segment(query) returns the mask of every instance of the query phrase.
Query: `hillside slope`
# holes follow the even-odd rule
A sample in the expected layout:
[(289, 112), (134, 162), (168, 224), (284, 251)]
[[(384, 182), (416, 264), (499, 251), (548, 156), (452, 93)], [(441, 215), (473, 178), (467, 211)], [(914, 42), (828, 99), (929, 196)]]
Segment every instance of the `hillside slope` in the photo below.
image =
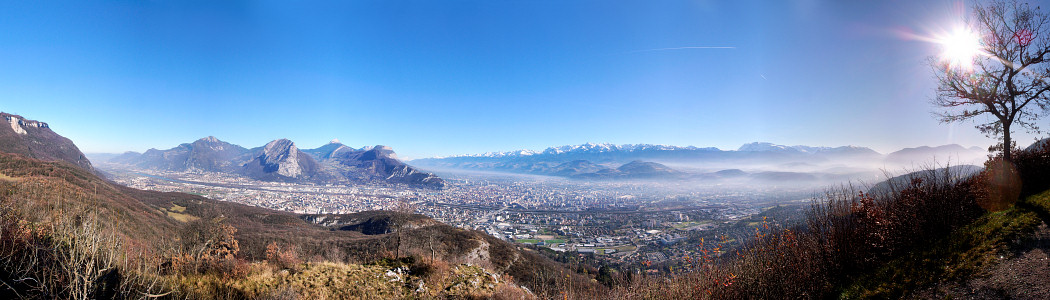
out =
[(62, 160), (78, 166), (86, 170), (92, 170), (92, 166), (86, 157), (72, 141), (52, 131), (47, 123), (27, 119), (21, 116), (0, 112), (4, 124), (0, 125), (0, 152), (20, 154), (29, 157), (49, 161)]
[[(299, 263), (309, 261), (330, 263), (326, 277), (334, 270), (362, 270), (356, 264), (390, 260), (395, 252), (402, 254), (392, 266), (380, 267), (382, 275), (391, 268), (426, 269), (435, 264), (447, 266), (442, 270), (451, 276), (465, 272), (459, 264), (478, 266), (473, 274), (491, 274), (513, 289), (518, 283), (537, 293), (552, 292), (568, 280), (575, 281), (580, 288), (597, 289), (597, 285), (546, 258), (480, 232), (454, 228), (421, 215), (407, 215), (390, 212), (367, 212), (345, 215), (301, 215), (212, 200), (194, 195), (137, 190), (112, 184), (83, 169), (64, 162), (46, 162), (16, 154), (0, 153), (0, 224), (6, 224), (4, 235), (0, 235), (0, 252), (11, 254), (24, 253), (23, 241), (6, 239), (17, 235), (23, 223), (38, 226), (55, 226), (66, 224), (74, 227), (51, 229), (37, 234), (65, 236), (60, 232), (78, 232), (74, 225), (86, 219), (97, 220), (98, 231), (80, 232), (81, 236), (97, 236), (109, 231), (117, 234), (115, 245), (124, 245), (107, 251), (115, 253), (128, 250), (122, 247), (133, 244), (140, 251), (135, 257), (150, 254), (134, 265), (113, 265), (105, 270), (141, 269), (165, 275), (149, 279), (168, 283), (166, 291), (180, 290), (186, 296), (198, 295), (227, 297), (215, 291), (233, 289), (243, 296), (257, 293), (228, 279), (242, 278), (256, 280), (307, 280), (295, 277), (259, 277), (257, 264), (273, 260), (270, 248), (276, 246), (289, 250), (296, 263), (286, 267), (305, 272), (318, 269)], [(179, 264), (193, 248), (208, 253), (215, 251), (186, 243), (199, 237), (212, 242), (226, 233), (230, 234), (227, 242), (204, 245), (225, 244), (232, 273), (238, 264), (246, 264), (243, 276), (220, 273), (170, 273), (166, 266)], [(8, 255), (0, 264), (0, 279), (9, 282), (19, 276), (50, 276), (50, 271), (35, 269), (16, 259), (20, 255)], [(0, 296), (31, 293), (42, 287), (27, 283), (0, 290)], [(189, 287), (202, 280), (212, 285), (217, 281), (226, 284), (198, 290)], [(396, 295), (411, 297), (414, 289), (404, 290), (395, 284)], [(389, 220), (400, 220), (402, 230), (399, 235)], [(53, 284), (70, 284), (60, 277), (55, 277)], [(56, 254), (77, 250), (58, 247)], [(192, 256), (191, 261), (202, 263), (206, 258)], [(492, 293), (470, 288), (465, 293)], [(123, 274), (131, 278), (142, 278), (147, 275)], [(67, 265), (62, 261), (53, 261), (55, 267)], [(98, 287), (98, 283), (82, 282), (83, 285)], [(208, 237), (216, 229), (219, 237)], [(416, 274), (414, 278), (424, 281), (424, 276)], [(317, 291), (302, 291), (305, 295)], [(38, 242), (54, 241), (50, 238)]]

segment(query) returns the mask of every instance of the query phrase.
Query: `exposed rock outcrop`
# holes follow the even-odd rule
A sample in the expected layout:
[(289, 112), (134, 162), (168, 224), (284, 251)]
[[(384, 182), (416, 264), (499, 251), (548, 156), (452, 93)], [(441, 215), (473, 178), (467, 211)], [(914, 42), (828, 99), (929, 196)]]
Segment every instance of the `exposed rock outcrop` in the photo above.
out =
[(304, 179), (317, 176), (320, 170), (320, 166), (313, 158), (299, 150), (294, 143), (286, 139), (279, 139), (271, 142), (260, 149), (254, 149), (253, 154), (253, 159), (243, 165), (243, 173), (255, 178), (274, 179)]
[(0, 113), (9, 126), (0, 129), (0, 152), (14, 153), (37, 159), (48, 161), (65, 161), (87, 170), (93, 170), (91, 163), (72, 141), (53, 132), (47, 123), (26, 119), (21, 116), (5, 113)]

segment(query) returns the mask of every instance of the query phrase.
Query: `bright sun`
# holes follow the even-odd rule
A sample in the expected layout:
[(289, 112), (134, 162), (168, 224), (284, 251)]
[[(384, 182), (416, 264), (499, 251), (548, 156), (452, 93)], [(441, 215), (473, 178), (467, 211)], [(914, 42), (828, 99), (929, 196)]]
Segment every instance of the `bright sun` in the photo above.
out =
[(942, 46), (941, 59), (947, 62), (950, 67), (958, 67), (967, 70), (972, 69), (975, 57), (981, 53), (980, 37), (972, 31), (967, 29), (958, 29), (949, 34), (937, 40)]

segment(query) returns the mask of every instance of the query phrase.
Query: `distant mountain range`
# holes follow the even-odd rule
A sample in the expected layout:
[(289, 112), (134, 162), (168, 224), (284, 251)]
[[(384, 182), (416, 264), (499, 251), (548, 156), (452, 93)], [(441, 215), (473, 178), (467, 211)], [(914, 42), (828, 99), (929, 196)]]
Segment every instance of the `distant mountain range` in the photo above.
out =
[[(580, 178), (624, 179), (628, 178), (707, 177), (726, 178), (726, 174), (716, 173), (689, 174), (668, 167), (663, 164), (702, 166), (723, 165), (775, 165), (786, 169), (792, 166), (841, 165), (854, 164), (900, 166), (920, 166), (936, 159), (941, 163), (972, 163), (985, 157), (986, 151), (977, 147), (965, 148), (956, 144), (932, 147), (907, 148), (884, 155), (867, 147), (849, 146), (834, 147), (788, 146), (762, 142), (744, 144), (736, 150), (723, 150), (712, 147), (705, 148), (642, 144), (615, 145), (611, 144), (589, 144), (554, 147), (541, 151), (522, 150), (413, 160), (412, 164), (435, 168), (486, 170)], [(779, 178), (804, 179), (815, 176), (814, 174), (803, 175), (796, 172), (768, 172), (758, 171), (749, 173), (739, 170), (734, 170), (758, 179), (774, 180)]]
[(219, 140), (210, 136), (190, 143), (185, 143), (166, 150), (150, 149), (144, 153), (128, 152), (111, 158), (106, 162), (144, 169), (185, 172), (217, 172), (235, 174), (266, 181), (287, 181), (325, 183), (344, 183), (376, 181), (407, 184), (435, 188), (443, 188), (446, 182), (432, 173), (423, 172), (398, 160), (392, 149), (386, 146), (365, 147), (357, 149), (346, 146), (335, 140), (319, 148), (300, 150), (292, 141), (285, 139), (274, 140), (263, 146), (249, 149)]
[[(565, 157), (581, 155), (590, 155), (594, 159), (614, 159), (626, 156), (635, 156), (649, 158), (668, 156), (672, 157), (691, 154), (728, 152), (715, 147), (676, 146), (645, 144), (630, 144), (618, 145), (606, 143), (587, 143), (587, 144), (552, 147), (542, 151), (522, 150), (503, 152), (490, 152), (482, 154), (474, 154), (432, 158), (437, 160), (444, 159), (469, 158), (494, 158), (553, 157)], [(764, 142), (757, 142), (744, 145), (734, 152), (765, 152), (788, 153), (821, 154), (876, 155), (881, 155), (870, 148), (853, 146), (831, 147), (791, 146), (780, 145)]]

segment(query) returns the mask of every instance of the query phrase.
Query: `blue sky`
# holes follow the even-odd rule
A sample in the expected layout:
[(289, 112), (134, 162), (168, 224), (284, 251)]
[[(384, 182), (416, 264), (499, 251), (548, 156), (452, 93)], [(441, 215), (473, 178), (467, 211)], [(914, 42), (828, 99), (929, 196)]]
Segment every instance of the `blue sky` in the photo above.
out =
[[(600, 142), (712, 146), (730, 150), (752, 141), (821, 146), (862, 145), (886, 152), (905, 147), (953, 143), (983, 147), (993, 143), (967, 124), (941, 125), (932, 117), (933, 73), (924, 61), (939, 50), (936, 45), (908, 38), (902, 32), (921, 34), (951, 26), (966, 6), (956, 1), (401, 1), (140, 1), (0, 2), (0, 110), (51, 123), (52, 129), (72, 139), (86, 152), (117, 152), (171, 147), (209, 135), (251, 148), (277, 138), (290, 138), (302, 148), (315, 148), (336, 137), (350, 146), (383, 144), (410, 158)], [(1021, 134), (1019, 144), (1028, 144), (1034, 136)]]

